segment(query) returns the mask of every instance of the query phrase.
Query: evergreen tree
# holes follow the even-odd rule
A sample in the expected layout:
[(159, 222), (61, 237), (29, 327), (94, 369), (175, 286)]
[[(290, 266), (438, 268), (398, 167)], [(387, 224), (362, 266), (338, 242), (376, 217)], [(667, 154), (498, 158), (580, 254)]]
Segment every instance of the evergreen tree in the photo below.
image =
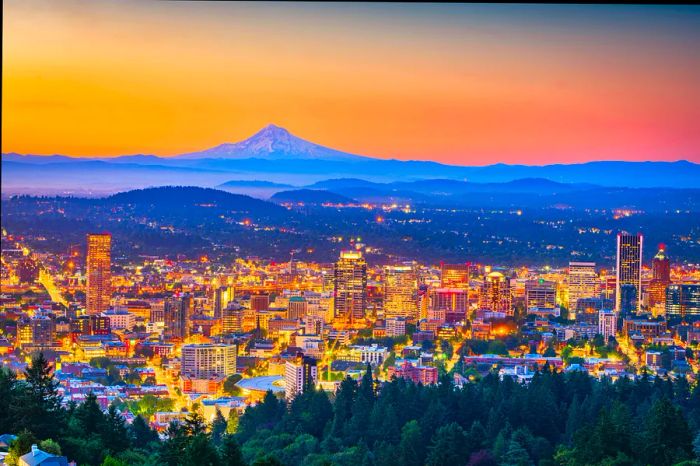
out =
[(646, 421), (646, 429), (644, 433), (644, 456), (649, 463), (661, 465), (670, 465), (692, 458), (692, 436), (687, 423), (680, 410), (676, 407), (665, 397), (654, 403)]
[(217, 446), (221, 443), (222, 437), (226, 434), (227, 426), (227, 421), (217, 406), (214, 420), (212, 421), (211, 428), (211, 434), (212, 442)]
[(114, 404), (109, 406), (102, 434), (103, 437), (103, 441), (109, 450), (116, 453), (122, 452), (130, 447), (130, 440), (128, 431), (123, 417)]
[(486, 435), (486, 431), (482, 424), (478, 420), (473, 422), (469, 431), (468, 436), (468, 450), (471, 452), (480, 451), (485, 444), (487, 440)]
[(272, 455), (268, 455), (257, 459), (252, 463), (252, 466), (284, 466), (279, 459)]
[(407, 466), (422, 466), (425, 454), (422, 442), (422, 436), (419, 424), (416, 420), (411, 420), (404, 425), (401, 431), (401, 437), (398, 448), (398, 460), (400, 464)]
[(19, 389), (15, 373), (8, 368), (0, 365), (0, 432), (11, 432), (11, 429), (15, 429), (17, 425), (17, 421), (15, 419), (15, 415), (19, 407), (15, 403), (18, 397), (18, 393)]
[(171, 422), (166, 431), (167, 437), (165, 441), (161, 442), (158, 454), (159, 463), (168, 466), (179, 466), (189, 442), (187, 435), (186, 429), (175, 422)]
[(49, 438), (55, 433), (57, 426), (61, 426), (64, 421), (64, 412), (61, 406), (61, 396), (58, 391), (58, 381), (54, 379), (53, 369), (43, 354), (39, 353), (25, 372), (25, 389), (22, 394), (16, 401), (15, 412), (20, 414), (19, 425), (31, 430), (38, 438)]
[(91, 391), (86, 397), (83, 403), (77, 407), (74, 414), (74, 418), (78, 421), (81, 432), (77, 432), (76, 434), (80, 435), (84, 434), (105, 432), (106, 428), (106, 420), (101, 408), (99, 407), (96, 397)]
[(139, 449), (146, 449), (150, 443), (158, 440), (158, 435), (146, 422), (142, 416), (138, 415), (134, 419), (128, 429), (130, 438), (133, 446)]
[(374, 466), (395, 466), (397, 463), (395, 453), (395, 447), (390, 443), (383, 440), (378, 442), (374, 446), (374, 455), (373, 462)]
[(216, 449), (210, 440), (208, 435), (200, 433), (193, 436), (188, 443), (185, 449), (182, 461), (182, 464), (187, 465), (210, 466), (219, 466), (220, 460)]
[(187, 435), (192, 436), (196, 436), (205, 433), (207, 426), (205, 421), (203, 417), (196, 408), (192, 410), (186, 417), (184, 421), (184, 429)]
[(332, 428), (331, 432), (334, 437), (341, 439), (345, 437), (346, 426), (352, 416), (352, 411), (357, 389), (357, 383), (347, 376), (341, 383), (336, 393), (334, 407), (334, 414)]
[(225, 435), (222, 439), (220, 449), (221, 462), (222, 466), (245, 466), (245, 462), (239, 445), (233, 435)]
[(501, 466), (528, 466), (532, 465), (532, 461), (530, 459), (527, 451), (519, 441), (515, 439), (511, 439), (509, 443), (508, 448), (501, 463)]
[(450, 464), (458, 464), (464, 462), (467, 455), (465, 450), (466, 436), (462, 428), (457, 423), (451, 423), (439, 428), (433, 437), (426, 462), (427, 466), (438, 466)]

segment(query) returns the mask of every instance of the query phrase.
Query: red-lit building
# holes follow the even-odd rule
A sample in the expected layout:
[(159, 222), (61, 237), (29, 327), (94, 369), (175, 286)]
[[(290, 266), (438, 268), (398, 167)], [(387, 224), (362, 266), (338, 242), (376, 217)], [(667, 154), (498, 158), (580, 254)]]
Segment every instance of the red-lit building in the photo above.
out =
[(406, 360), (400, 367), (392, 366), (388, 368), (388, 378), (390, 379), (394, 377), (407, 379), (412, 381), (415, 383), (420, 383), (424, 385), (430, 385), (438, 383), (438, 371), (436, 367), (422, 366), (415, 366)]

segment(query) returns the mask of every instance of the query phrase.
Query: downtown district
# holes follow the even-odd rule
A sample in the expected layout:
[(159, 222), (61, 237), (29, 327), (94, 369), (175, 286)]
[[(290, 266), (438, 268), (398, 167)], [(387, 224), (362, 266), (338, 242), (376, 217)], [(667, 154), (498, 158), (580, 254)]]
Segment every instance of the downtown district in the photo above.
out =
[[(197, 260), (170, 260), (151, 256), (140, 263), (115, 263), (111, 253), (111, 234), (88, 234), (86, 242), (60, 256), (30, 249), (21, 235), (2, 232), (2, 292), (0, 296), (0, 361), (21, 379), (33, 355), (41, 351), (53, 366), (65, 402), (80, 402), (91, 392), (104, 409), (114, 402), (129, 423), (138, 409), (154, 429), (165, 430), (171, 421), (181, 421), (194, 406), (210, 422), (219, 410), (225, 416), (259, 402), (269, 390), (287, 401), (311, 385), (333, 393), (345, 377), (360, 379), (370, 365), (377, 381), (401, 377), (426, 385), (437, 383), (441, 375), (448, 374), (459, 387), (493, 372), (526, 385), (545, 364), (556, 371), (584, 371), (595, 377), (634, 378), (645, 372), (653, 377), (686, 378), (692, 382), (697, 376), (700, 323), (700, 268), (676, 265), (662, 245), (650, 249), (639, 234), (618, 233), (616, 264), (572, 262), (565, 268), (499, 267), (472, 263), (427, 265), (414, 262), (388, 265), (366, 264), (361, 242), (352, 242), (335, 263), (272, 262), (249, 256), (224, 265), (202, 257)], [(145, 399), (152, 405), (148, 410), (138, 404)]]

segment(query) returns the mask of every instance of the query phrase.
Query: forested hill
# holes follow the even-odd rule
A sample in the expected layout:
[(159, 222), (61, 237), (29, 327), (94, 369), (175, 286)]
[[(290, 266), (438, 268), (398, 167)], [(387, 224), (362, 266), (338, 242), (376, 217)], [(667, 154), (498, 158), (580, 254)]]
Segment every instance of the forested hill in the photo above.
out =
[(141, 189), (128, 191), (112, 195), (101, 200), (101, 203), (108, 205), (119, 205), (130, 204), (138, 206), (154, 206), (160, 209), (180, 209), (184, 207), (201, 206), (209, 206), (239, 211), (254, 212), (260, 214), (280, 214), (286, 210), (274, 204), (244, 195), (229, 193), (221, 190), (191, 186), (166, 186), (162, 187)]
[(644, 375), (635, 380), (599, 381), (582, 372), (558, 373), (547, 368), (536, 374), (529, 385), (521, 385), (493, 373), (457, 388), (447, 374), (437, 386), (415, 385), (402, 379), (380, 385), (368, 371), (359, 383), (345, 378), (335, 395), (310, 389), (295, 398), (289, 405), (269, 392), (258, 406), (248, 408), (240, 418), (234, 413), (227, 421), (219, 412), (210, 426), (196, 409), (189, 413), (183, 425), (171, 424), (164, 439), (159, 439), (140, 415), (128, 426), (114, 404), (104, 414), (91, 394), (82, 405), (60, 406), (57, 384), (45, 359), (34, 359), (25, 381), (18, 381), (9, 370), (0, 367), (0, 432), (17, 432), (20, 438), (9, 451), (12, 456), (22, 453), (38, 442), (84, 465), (237, 465), (342, 466), (543, 465), (581, 466), (588, 465), (698, 465), (697, 456), (700, 451), (700, 387), (691, 388), (683, 377), (674, 382)]

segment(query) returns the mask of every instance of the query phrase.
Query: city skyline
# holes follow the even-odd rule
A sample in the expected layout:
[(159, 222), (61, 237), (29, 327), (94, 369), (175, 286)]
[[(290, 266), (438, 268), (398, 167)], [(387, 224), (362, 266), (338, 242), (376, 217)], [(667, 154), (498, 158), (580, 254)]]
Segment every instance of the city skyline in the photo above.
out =
[(337, 4), (192, 4), (185, 2), (8, 2), (4, 3), (3, 152), (89, 156), (109, 156), (141, 153), (171, 156), (245, 138), (267, 124), (275, 123), (326, 146), (369, 157), (429, 160), (462, 165), (483, 165), (496, 162), (534, 164), (579, 162), (593, 160), (700, 160), (698, 73), (700, 58), (694, 46), (700, 39), (700, 10), (694, 7), (588, 6)]
[(0, 465), (115, 466), (700, 466), (700, 6), (289, 2), (217, 2), (109, 0), (6, 0), (3, 4), (3, 97), (0, 259)]

